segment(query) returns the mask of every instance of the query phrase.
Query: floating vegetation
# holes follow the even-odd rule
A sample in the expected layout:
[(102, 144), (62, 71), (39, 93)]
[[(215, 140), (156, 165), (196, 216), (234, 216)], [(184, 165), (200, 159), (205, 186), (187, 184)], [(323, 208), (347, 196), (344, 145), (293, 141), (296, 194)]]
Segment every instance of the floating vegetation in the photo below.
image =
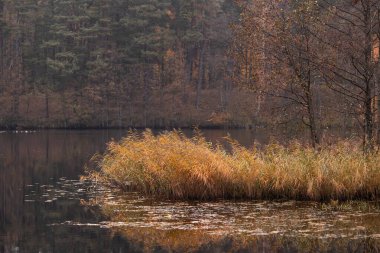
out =
[(380, 155), (376, 153), (364, 155), (360, 148), (345, 142), (329, 147), (323, 148), (319, 151), (294, 143), (286, 147), (276, 144), (272, 144), (261, 150), (244, 148), (231, 139), (232, 151), (228, 152), (220, 145), (215, 146), (208, 142), (199, 134), (192, 138), (188, 138), (178, 131), (166, 132), (156, 136), (149, 130), (141, 134), (132, 133), (119, 142), (111, 142), (105, 154), (97, 158), (99, 169), (91, 170), (86, 178), (108, 187), (114, 187), (127, 191), (137, 191), (146, 195), (162, 197), (171, 199), (194, 200), (243, 199), (283, 199), (320, 201), (341, 200), (369, 200), (378, 199), (380, 194)]
[[(64, 232), (83, 234), (83, 231), (108, 231), (119, 240), (126, 240), (131, 247), (124, 251), (154, 252), (158, 247), (164, 252), (235, 252), (239, 251), (250, 252), (336, 252), (336, 245), (351, 252), (371, 252), (380, 248), (380, 220), (376, 202), (367, 202), (368, 209), (361, 208), (361, 202), (347, 202), (351, 209), (337, 208), (325, 208), (323, 203), (300, 201), (237, 201), (225, 200), (208, 202), (200, 201), (174, 201), (151, 197), (135, 192), (127, 192), (106, 188), (99, 184), (95, 187), (91, 182), (63, 179), (47, 185), (37, 184), (29, 186), (25, 197), (36, 202), (31, 205), (40, 205), (49, 217), (48, 227), (56, 234)], [(74, 210), (63, 216), (57, 216), (56, 210), (65, 206), (67, 210)], [(72, 198), (76, 201), (67, 201)]]
[(83, 181), (75, 180), (68, 180), (65, 178), (60, 178), (58, 182), (54, 182), (53, 184), (41, 185), (37, 183), (33, 185), (27, 185), (27, 192), (29, 193), (24, 196), (25, 197), (24, 202), (33, 202), (37, 201), (47, 203), (52, 203), (58, 200), (76, 199), (81, 200), (79, 199), (84, 199), (91, 195), (88, 190), (92, 185), (92, 183)]
[(239, 201), (191, 202), (184, 202), (143, 198), (138, 193), (127, 193), (121, 196), (103, 192), (96, 200), (104, 216), (109, 217), (108, 221), (100, 223), (100, 227), (115, 228), (149, 228), (164, 231), (207, 231), (207, 234), (229, 236), (244, 235), (249, 237), (278, 235), (283, 236), (318, 238), (322, 239), (329, 235), (339, 238), (368, 238), (380, 232), (379, 211), (360, 211), (354, 207), (349, 210), (337, 210), (321, 208), (320, 204), (312, 202), (287, 201), (283, 202), (273, 201)]
[(380, 202), (378, 201), (347, 201), (343, 202), (335, 201), (331, 201), (328, 203), (323, 203), (321, 204), (321, 208), (325, 210), (338, 211), (349, 211), (368, 212), (376, 212), (380, 213)]

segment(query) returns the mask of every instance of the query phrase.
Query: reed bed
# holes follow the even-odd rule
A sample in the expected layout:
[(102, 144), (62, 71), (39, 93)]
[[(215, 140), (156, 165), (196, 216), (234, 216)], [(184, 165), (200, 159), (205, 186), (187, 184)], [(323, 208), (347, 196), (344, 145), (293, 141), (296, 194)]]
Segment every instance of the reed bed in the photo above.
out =
[(285, 147), (277, 144), (272, 144), (260, 150), (245, 148), (230, 140), (232, 151), (227, 151), (219, 145), (214, 146), (208, 142), (199, 134), (192, 138), (188, 138), (179, 131), (166, 132), (156, 136), (148, 130), (141, 134), (133, 133), (119, 142), (111, 142), (104, 155), (98, 157), (97, 162), (99, 169), (91, 170), (88, 177), (108, 186), (117, 187), (123, 190), (139, 191), (147, 195), (184, 200), (251, 199), (286, 199), (319, 201), (338, 200), (369, 200), (378, 199), (380, 195), (380, 155), (376, 153), (364, 155), (360, 148), (347, 142), (343, 142), (331, 147), (325, 147), (318, 151), (295, 143)]

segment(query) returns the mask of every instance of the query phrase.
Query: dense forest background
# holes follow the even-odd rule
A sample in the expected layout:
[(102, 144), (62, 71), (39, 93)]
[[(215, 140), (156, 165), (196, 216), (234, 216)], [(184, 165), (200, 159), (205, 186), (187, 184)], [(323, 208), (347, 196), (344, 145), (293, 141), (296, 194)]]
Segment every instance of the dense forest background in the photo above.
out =
[(323, 131), (329, 128), (357, 129), (364, 133), (363, 138), (366, 143), (372, 143), (376, 138), (380, 140), (379, 83), (379, 0), (293, 0), (287, 1), (239, 0), (0, 0), (0, 124), (2, 128), (33, 127), (189, 127), (197, 125), (206, 127), (244, 127), (278, 125), (292, 125), (292, 129), (304, 128), (309, 130), (313, 146), (320, 143)]
[[(233, 63), (228, 55), (229, 46), (233, 35), (230, 24), (238, 20), (239, 12), (233, 1), (165, 0), (122, 1), (106, 0), (19, 0), (13, 1), (1, 0), (0, 5), (1, 20), (0, 35), (1, 59), (0, 63), (1, 125), (30, 125), (56, 127), (109, 127), (128, 126), (139, 127), (190, 126), (198, 124), (212, 125), (209, 120), (215, 115), (229, 111), (235, 115), (236, 122), (229, 122), (234, 125), (245, 124), (250, 117), (249, 112), (241, 114), (238, 110), (247, 106), (231, 104), (250, 103), (249, 99), (241, 100), (242, 93), (234, 94), (232, 84)], [(235, 107), (236, 113), (228, 109), (229, 105)]]

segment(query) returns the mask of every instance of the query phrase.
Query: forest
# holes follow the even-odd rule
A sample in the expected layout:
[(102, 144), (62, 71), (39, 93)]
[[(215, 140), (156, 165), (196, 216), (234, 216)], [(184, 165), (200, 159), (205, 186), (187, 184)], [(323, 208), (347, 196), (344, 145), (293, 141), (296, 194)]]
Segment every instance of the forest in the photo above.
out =
[(6, 126), (86, 127), (141, 127), (190, 126), (198, 124), (206, 124), (213, 114), (226, 113), (232, 90), (231, 78), (233, 67), (228, 51), (233, 36), (229, 25), (236, 21), (239, 15), (238, 8), (232, 1), (221, 1), (149, 0), (139, 1), (87, 0), (9, 1), (5, 0), (0, 3), (1, 11), (0, 45), (1, 51), (0, 79), (1, 85), (1, 125)]
[(282, 1), (268, 0), (99, 0), (0, 0), (0, 124), (2, 128), (46, 127), (51, 128), (112, 128), (117, 127), (152, 128), (201, 126), (206, 127), (223, 127), (290, 126), (295, 129), (306, 129), (309, 133), (312, 146), (320, 144), (326, 131), (335, 128), (359, 132), (368, 149), (380, 142), (379, 56), (380, 18), (380, 3), (376, 0), (298, 0)]

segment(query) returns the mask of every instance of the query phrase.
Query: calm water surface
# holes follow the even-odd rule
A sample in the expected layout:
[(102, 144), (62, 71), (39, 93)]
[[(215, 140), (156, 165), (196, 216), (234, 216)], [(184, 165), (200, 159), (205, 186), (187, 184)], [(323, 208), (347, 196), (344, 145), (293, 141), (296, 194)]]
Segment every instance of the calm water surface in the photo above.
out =
[[(120, 139), (127, 131), (46, 131), (31, 133), (0, 133), (0, 252), (180, 252), (380, 252), (380, 218), (379, 203), (374, 203), (369, 206), (359, 204), (354, 208), (327, 208), (318, 203), (285, 201), (281, 202), (240, 202), (224, 201), (203, 203), (197, 202), (174, 202), (150, 199), (133, 192), (122, 196), (79, 181), (79, 176), (84, 173), (84, 166), (93, 154), (104, 151), (107, 142), (113, 139)], [(249, 131), (237, 130), (229, 132), (243, 145), (250, 146), (253, 142), (264, 143), (269, 142), (270, 136), (260, 132), (255, 134)], [(212, 142), (221, 141), (228, 131), (216, 130), (205, 131), (205, 136)]]

